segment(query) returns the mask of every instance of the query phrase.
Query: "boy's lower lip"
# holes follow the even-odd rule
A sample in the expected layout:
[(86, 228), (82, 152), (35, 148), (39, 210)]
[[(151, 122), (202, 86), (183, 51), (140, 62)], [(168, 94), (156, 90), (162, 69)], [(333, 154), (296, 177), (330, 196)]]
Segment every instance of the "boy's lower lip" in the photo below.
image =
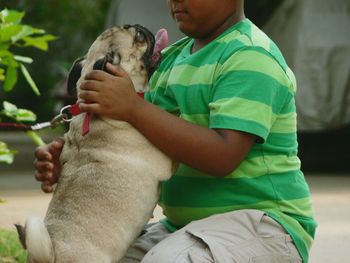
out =
[(181, 11), (175, 11), (173, 14), (176, 20), (180, 20), (187, 14), (185, 12)]

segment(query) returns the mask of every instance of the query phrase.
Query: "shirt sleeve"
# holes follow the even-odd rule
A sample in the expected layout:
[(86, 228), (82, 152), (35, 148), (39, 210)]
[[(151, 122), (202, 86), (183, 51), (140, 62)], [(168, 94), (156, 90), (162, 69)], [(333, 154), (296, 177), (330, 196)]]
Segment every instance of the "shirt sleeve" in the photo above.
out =
[(210, 128), (232, 129), (242, 131), (256, 135), (261, 143), (265, 142), (272, 126), (285, 101), (288, 91), (288, 80), (285, 73), (281, 67), (268, 53), (263, 50), (257, 49), (243, 49), (236, 52), (223, 63), (219, 64), (216, 71), (216, 78), (213, 88), (212, 99), (209, 104), (210, 114), (209, 118)]

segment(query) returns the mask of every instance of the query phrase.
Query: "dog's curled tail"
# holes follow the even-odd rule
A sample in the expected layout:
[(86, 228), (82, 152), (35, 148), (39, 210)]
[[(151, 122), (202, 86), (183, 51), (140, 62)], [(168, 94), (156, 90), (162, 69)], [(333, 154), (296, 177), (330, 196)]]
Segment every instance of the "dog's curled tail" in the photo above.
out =
[(28, 218), (24, 227), (20, 225), (16, 224), (17, 231), (19, 235), (19, 238), (24, 249), (26, 249), (28, 253), (28, 262), (39, 263), (54, 263), (54, 257), (53, 248), (52, 244), (51, 239), (44, 223), (40, 218), (32, 216)]

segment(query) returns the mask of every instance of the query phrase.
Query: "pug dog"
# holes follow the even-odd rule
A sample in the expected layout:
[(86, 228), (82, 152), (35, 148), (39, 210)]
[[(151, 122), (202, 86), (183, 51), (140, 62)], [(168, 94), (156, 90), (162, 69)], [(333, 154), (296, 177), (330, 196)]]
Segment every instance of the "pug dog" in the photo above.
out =
[[(126, 122), (109, 119), (102, 116), (92, 115), (88, 134), (83, 135), (81, 130), (87, 113), (82, 113), (72, 118), (69, 130), (65, 135), (65, 144), (60, 158), (62, 170), (44, 221), (35, 217), (28, 218), (25, 227), (17, 226), (22, 244), (28, 251), (28, 263), (90, 263), (118, 262), (132, 243), (139, 235), (151, 216), (159, 198), (160, 182), (170, 178), (174, 169), (174, 164), (170, 159), (153, 145), (140, 133)], [(78, 94), (80, 83), (86, 74), (93, 69), (105, 69), (106, 62), (120, 65), (130, 76), (137, 92), (144, 92), (148, 90), (147, 82), (150, 75), (160, 61), (154, 61), (154, 57), (159, 57), (160, 46), (150, 31), (139, 25), (110, 28), (97, 38), (84, 58), (77, 60), (71, 70), (68, 80), (68, 88), (72, 93), (76, 87)], [(162, 35), (156, 39), (167, 38)]]

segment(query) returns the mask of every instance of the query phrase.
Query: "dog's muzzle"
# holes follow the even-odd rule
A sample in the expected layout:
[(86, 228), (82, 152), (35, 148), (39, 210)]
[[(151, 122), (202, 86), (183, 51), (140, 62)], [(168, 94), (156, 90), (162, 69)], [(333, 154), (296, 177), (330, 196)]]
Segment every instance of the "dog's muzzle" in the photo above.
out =
[(156, 69), (159, 64), (155, 66), (152, 60), (152, 57), (155, 44), (155, 38), (152, 32), (150, 31), (146, 28), (141, 25), (137, 24), (133, 25), (124, 25), (123, 28), (126, 29), (133, 28), (137, 31), (134, 38), (134, 42), (137, 43), (142, 43), (146, 42), (147, 44), (147, 49), (144, 54), (142, 58), (142, 60), (146, 68), (148, 74), (147, 74), (149, 79), (150, 77)]

